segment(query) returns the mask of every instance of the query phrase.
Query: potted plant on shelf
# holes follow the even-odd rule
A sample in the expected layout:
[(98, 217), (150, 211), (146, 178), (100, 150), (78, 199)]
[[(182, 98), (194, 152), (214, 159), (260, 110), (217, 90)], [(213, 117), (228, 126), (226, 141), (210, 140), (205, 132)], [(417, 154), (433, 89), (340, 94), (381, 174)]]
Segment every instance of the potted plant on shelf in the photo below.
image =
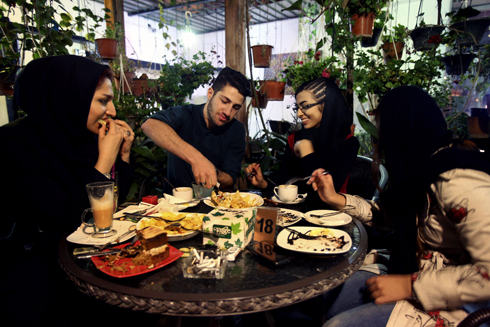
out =
[[(362, 37), (361, 42), (361, 46), (364, 47), (373, 47), (377, 45), (380, 36), (385, 25), (387, 19), (386, 15), (387, 15), (386, 11), (383, 11), (375, 18), (374, 23), (373, 33), (371, 37)], [(393, 19), (392, 15), (389, 15), (388, 19)]]
[(259, 68), (266, 68), (270, 67), (271, 55), (273, 46), (269, 45), (256, 45), (251, 47), (252, 51), (254, 67)]
[(404, 25), (399, 24), (392, 28), (392, 33), (383, 35), (382, 39), (383, 43), (382, 47), (384, 55), (385, 63), (393, 58), (397, 59), (401, 59), (403, 54), (403, 50), (405, 45), (405, 40), (408, 35), (408, 31)]

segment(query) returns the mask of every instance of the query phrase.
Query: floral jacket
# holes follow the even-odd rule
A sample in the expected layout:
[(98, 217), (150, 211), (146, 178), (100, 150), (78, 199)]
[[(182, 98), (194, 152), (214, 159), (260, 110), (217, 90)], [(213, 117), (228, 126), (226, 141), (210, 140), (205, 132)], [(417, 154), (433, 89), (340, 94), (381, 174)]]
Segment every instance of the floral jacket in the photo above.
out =
[[(446, 326), (456, 327), (468, 314), (462, 307), (476, 302), (490, 307), (490, 175), (480, 171), (465, 169), (455, 169), (444, 173), (432, 184), (427, 196), (427, 206), (418, 216), (418, 237), (423, 249), (419, 271), (413, 284), (415, 301), (398, 301), (391, 315), (387, 326), (399, 327), (410, 326), (424, 327), (433, 326), (441, 327)], [(347, 213), (367, 224), (371, 222), (373, 215), (380, 214), (380, 209), (377, 204), (351, 195), (345, 195), (350, 209)], [(372, 260), (372, 256), (367, 258)]]

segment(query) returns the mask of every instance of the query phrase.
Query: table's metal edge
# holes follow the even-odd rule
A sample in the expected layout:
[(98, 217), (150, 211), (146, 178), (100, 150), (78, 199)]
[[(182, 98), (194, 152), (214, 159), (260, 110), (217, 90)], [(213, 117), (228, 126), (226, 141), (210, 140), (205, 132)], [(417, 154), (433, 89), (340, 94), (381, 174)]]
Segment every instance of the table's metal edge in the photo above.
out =
[(60, 265), (68, 277), (81, 292), (110, 304), (138, 311), (170, 315), (189, 316), (201, 316), (228, 315), (242, 313), (250, 313), (274, 309), (303, 301), (324, 293), (341, 284), (360, 268), (366, 255), (367, 243), (367, 234), (359, 220), (353, 220), (359, 229), (360, 235), (359, 246), (349, 259), (325, 273), (319, 274), (315, 276), (283, 286), (278, 286), (255, 291), (235, 293), (227, 293), (228, 300), (221, 300), (224, 294), (196, 294), (196, 299), (192, 301), (185, 300), (189, 296), (172, 293), (162, 293), (151, 291), (139, 290), (106, 281), (104, 287), (98, 287), (98, 278), (84, 271), (71, 261), (65, 248), (59, 247)]

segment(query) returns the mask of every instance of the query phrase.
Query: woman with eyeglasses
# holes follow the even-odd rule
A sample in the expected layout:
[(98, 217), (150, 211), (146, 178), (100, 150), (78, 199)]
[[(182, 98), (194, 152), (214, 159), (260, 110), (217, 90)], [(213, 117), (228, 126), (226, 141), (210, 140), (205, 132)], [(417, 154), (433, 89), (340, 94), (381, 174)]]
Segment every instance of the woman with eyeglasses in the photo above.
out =
[[(386, 266), (379, 260), (373, 265), (365, 265), (341, 286), (329, 293), (329, 298), (336, 298), (328, 308), (325, 327), (342, 326), (368, 326), (372, 327), (391, 326), (457, 326), (469, 313), (481, 308), (490, 308), (490, 202), (490, 159), (471, 145), (454, 139), (436, 102), (424, 90), (411, 86), (405, 86), (393, 90), (386, 94), (376, 110), (376, 121), (380, 132), (373, 159), (375, 168), (383, 155), (390, 178), (389, 187), (381, 194), (379, 203), (365, 200), (348, 194), (338, 194), (334, 189), (330, 175), (322, 176), (322, 169), (315, 171), (310, 182), (324, 201), (337, 210), (345, 208), (347, 213), (366, 224), (392, 222), (395, 226), (395, 233)], [(369, 258), (381, 258), (379, 254)], [(377, 266), (378, 274), (372, 273)]]
[[(360, 143), (352, 134), (353, 115), (342, 95), (340, 90), (334, 82), (324, 77), (308, 81), (299, 86), (296, 92), (296, 104), (294, 109), (303, 126), (301, 130), (289, 135), (282, 165), (279, 184), (292, 177), (304, 177), (310, 175), (316, 168), (322, 168), (329, 171), (335, 183), (337, 192), (345, 192), (348, 180), (348, 176), (355, 161)], [(259, 188), (266, 188), (270, 185), (264, 178), (258, 163), (252, 163), (245, 170), (251, 183)], [(326, 205), (321, 203), (314, 192), (312, 198), (309, 194), (307, 199), (312, 208)], [(306, 186), (299, 185), (301, 193), (301, 188)]]

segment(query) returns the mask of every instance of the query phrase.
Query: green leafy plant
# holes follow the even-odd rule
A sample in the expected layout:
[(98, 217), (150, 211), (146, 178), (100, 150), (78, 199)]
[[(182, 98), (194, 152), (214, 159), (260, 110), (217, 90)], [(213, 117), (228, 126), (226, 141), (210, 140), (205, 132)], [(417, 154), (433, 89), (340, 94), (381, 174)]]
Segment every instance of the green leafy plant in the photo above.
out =
[(288, 59), (286, 68), (283, 72), (285, 76), (287, 83), (291, 85), (294, 90), (298, 88), (304, 82), (317, 78), (323, 77), (330, 78), (334, 80), (339, 79), (344, 82), (346, 78), (345, 71), (342, 67), (341, 61), (335, 56), (321, 58), (321, 52), (316, 52), (311, 49), (303, 55), (304, 59), (302, 60), (294, 60)]
[(201, 86), (209, 84), (213, 78), (215, 70), (208, 55), (200, 51), (189, 60), (180, 56), (171, 61), (167, 61), (162, 67), (160, 72), (160, 76), (157, 81), (160, 86), (160, 97), (162, 102), (168, 105), (182, 105), (187, 97), (191, 96), (194, 91)]
[(345, 8), (346, 13), (352, 15), (356, 13), (358, 14), (371, 13), (378, 15), (381, 10), (386, 6), (386, 1), (382, 0), (350, 0)]
[(385, 42), (405, 42), (405, 41), (408, 36), (409, 35), (408, 30), (404, 25), (399, 24), (393, 27), (392, 28), (391, 33), (382, 35), (382, 41)]

